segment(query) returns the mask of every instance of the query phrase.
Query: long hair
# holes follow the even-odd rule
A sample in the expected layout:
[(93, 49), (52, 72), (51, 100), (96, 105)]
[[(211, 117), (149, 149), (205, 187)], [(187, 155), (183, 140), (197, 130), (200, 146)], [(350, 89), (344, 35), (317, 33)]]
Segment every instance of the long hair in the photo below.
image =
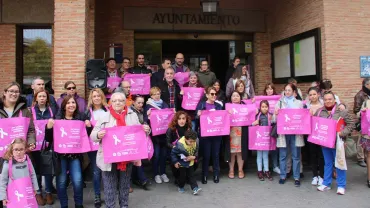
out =
[(99, 94), (102, 100), (102, 106), (108, 106), (105, 95), (104, 95), (103, 91), (99, 88), (95, 88), (91, 90), (89, 94), (87, 107), (88, 109), (92, 107), (93, 105), (93, 93), (96, 92)]
[(234, 93), (237, 93), (240, 97), (240, 103), (242, 101), (243, 95), (240, 95), (242, 94), (237, 91), (235, 89), (231, 94), (229, 98), (230, 103), (232, 103), (232, 97)]
[(185, 115), (186, 119), (186, 123), (185, 126), (189, 129), (193, 128), (192, 127), (192, 123), (191, 118), (185, 111), (178, 111), (174, 116), (169, 125), (169, 128), (173, 131), (177, 130), (176, 129), (177, 124), (178, 126), (178, 120), (181, 115)]
[(76, 105), (76, 109), (73, 114), (74, 119), (79, 113), (79, 108), (78, 103), (75, 97), (71, 95), (66, 95), (63, 100), (61, 104), (61, 112), (64, 118), (66, 114), (66, 106), (69, 100), (72, 99), (75, 101)]
[(12, 159), (13, 155), (13, 145), (16, 144), (23, 144), (26, 152), (27, 150), (27, 144), (26, 140), (25, 140), (21, 138), (17, 138), (13, 140), (11, 144), (10, 144), (3, 157), (5, 160), (9, 160)]
[(273, 91), (273, 95), (277, 95), (276, 89), (273, 83), (269, 83), (265, 85), (264, 92), (263, 90), (264, 95), (268, 95), (267, 94), (266, 90), (269, 88), (271, 88)]
[(43, 92), (46, 93), (47, 100), (46, 101), (46, 106), (50, 106), (50, 95), (48, 91), (44, 89), (37, 91), (34, 96), (33, 99), (32, 103), (32, 107), (36, 105), (37, 103), (37, 98), (38, 94)]
[(73, 84), (76, 88), (76, 84), (72, 81), (67, 81), (64, 85), (64, 89), (67, 89), (68, 85)]
[(243, 92), (241, 93), (245, 93), (245, 87), (246, 85), (244, 81), (242, 80), (238, 80), (235, 85), (235, 90), (237, 90), (237, 88), (241, 85), (245, 86), (243, 88)]

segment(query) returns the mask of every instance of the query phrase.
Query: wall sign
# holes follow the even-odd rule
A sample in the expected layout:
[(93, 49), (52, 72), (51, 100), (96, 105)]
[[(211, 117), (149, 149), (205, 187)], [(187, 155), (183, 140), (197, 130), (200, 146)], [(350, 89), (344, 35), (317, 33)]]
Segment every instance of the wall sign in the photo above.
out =
[(370, 56), (360, 56), (360, 76), (363, 78), (370, 77)]

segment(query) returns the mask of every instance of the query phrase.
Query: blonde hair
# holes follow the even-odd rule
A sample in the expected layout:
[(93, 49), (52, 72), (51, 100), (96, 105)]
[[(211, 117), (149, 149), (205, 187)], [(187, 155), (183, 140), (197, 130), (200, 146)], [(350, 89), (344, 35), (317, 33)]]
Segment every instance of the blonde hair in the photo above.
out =
[(157, 87), (152, 87), (150, 90), (150, 96), (151, 96), (158, 92), (161, 93), (161, 90)]
[(27, 151), (27, 144), (26, 140), (25, 140), (21, 138), (17, 138), (13, 140), (11, 144), (10, 144), (3, 157), (5, 160), (9, 160), (12, 159), (13, 155), (13, 145), (16, 144), (23, 144), (25, 148), (25, 151)]
[(102, 102), (102, 106), (108, 106), (105, 95), (104, 95), (103, 91), (99, 88), (95, 88), (91, 90), (88, 98), (88, 102), (87, 107), (88, 109), (92, 107), (93, 105), (93, 100), (92, 102), (93, 97), (93, 93), (96, 92), (101, 96)]

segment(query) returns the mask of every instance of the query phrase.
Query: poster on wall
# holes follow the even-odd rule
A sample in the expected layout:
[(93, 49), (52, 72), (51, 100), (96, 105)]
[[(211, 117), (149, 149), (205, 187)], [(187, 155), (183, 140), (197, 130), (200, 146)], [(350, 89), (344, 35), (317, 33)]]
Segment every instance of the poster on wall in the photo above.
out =
[(370, 56), (360, 56), (360, 76), (363, 78), (370, 77)]

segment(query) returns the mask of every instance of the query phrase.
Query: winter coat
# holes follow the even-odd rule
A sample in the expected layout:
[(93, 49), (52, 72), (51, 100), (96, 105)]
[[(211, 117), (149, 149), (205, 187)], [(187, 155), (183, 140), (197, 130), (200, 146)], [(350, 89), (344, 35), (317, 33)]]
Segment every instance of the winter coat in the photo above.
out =
[(185, 141), (185, 137), (183, 137), (179, 140), (178, 140), (175, 146), (176, 147), (172, 149), (171, 154), (171, 158), (172, 164), (177, 164), (175, 163), (179, 162), (181, 167), (185, 167), (187, 168), (194, 164), (195, 160), (191, 163), (190, 161), (184, 161), (182, 158), (181, 160), (181, 155), (184, 155), (185, 157), (190, 156), (195, 156), (196, 158), (198, 157), (199, 147), (199, 142), (198, 138), (196, 141), (196, 145), (194, 149), (193, 148), (194, 152), (189, 152), (185, 147), (186, 143)]
[[(55, 110), (54, 106), (47, 106), (45, 111), (43, 112), (40, 110), (38, 105), (36, 104), (34, 107), (36, 115), (36, 120), (46, 120), (51, 118), (55, 118), (55, 117), (57, 113), (56, 108)], [(50, 108), (52, 112), (52, 116), (50, 113), (49, 107)], [(32, 114), (32, 111), (31, 112)]]
[[(59, 108), (55, 99), (52, 95), (49, 96), (50, 102), (50, 106), (55, 109), (55, 113), (56, 111), (57, 113)], [(27, 102), (27, 107), (31, 107), (32, 105), (33, 100), (34, 98), (34, 94), (32, 93), (33, 94), (29, 94), (26, 96)]]
[(144, 65), (142, 66), (136, 65), (136, 66), (130, 69), (129, 72), (129, 73), (134, 74), (151, 74), (152, 72), (151, 70), (147, 68), (148, 67)]
[[(76, 94), (75, 93), (75, 98), (77, 103), (79, 107), (79, 112), (83, 114), (85, 112), (86, 108), (86, 101), (81, 97), (80, 97)], [(64, 93), (60, 95), (62, 96), (57, 100), (57, 104), (60, 109), (61, 107), (61, 103), (62, 105), (63, 100), (67, 95), (68, 94)]]
[(208, 87), (212, 85), (216, 80), (217, 79), (215, 73), (211, 71), (209, 69), (205, 71), (198, 71), (198, 78), (200, 82), (203, 86)]
[[(180, 72), (189, 72), (190, 70), (187, 65), (183, 64), (182, 67), (183, 65), (183, 71)], [(176, 63), (170, 66), (174, 69), (175, 73), (179, 72), (177, 71), (177, 67), (178, 67)]]
[[(160, 88), (161, 92), (161, 98), (169, 107), (170, 103), (170, 97), (169, 86), (166, 80), (165, 80), (161, 82), (160, 82), (158, 86)], [(179, 85), (177, 81), (174, 79), (173, 81), (175, 89), (174, 98), (174, 102), (176, 111), (182, 110), (181, 109), (181, 97), (180, 92), (181, 90)]]
[(152, 74), (151, 81), (151, 87), (155, 87), (156, 86), (157, 88), (160, 84), (160, 83), (164, 81), (164, 75), (165, 69), (162, 68), (160, 69), (156, 72)]
[(360, 111), (361, 107), (363, 104), (365, 100), (369, 99), (369, 96), (362, 90), (361, 90), (355, 95), (354, 100), (354, 105), (353, 112), (356, 114)]

